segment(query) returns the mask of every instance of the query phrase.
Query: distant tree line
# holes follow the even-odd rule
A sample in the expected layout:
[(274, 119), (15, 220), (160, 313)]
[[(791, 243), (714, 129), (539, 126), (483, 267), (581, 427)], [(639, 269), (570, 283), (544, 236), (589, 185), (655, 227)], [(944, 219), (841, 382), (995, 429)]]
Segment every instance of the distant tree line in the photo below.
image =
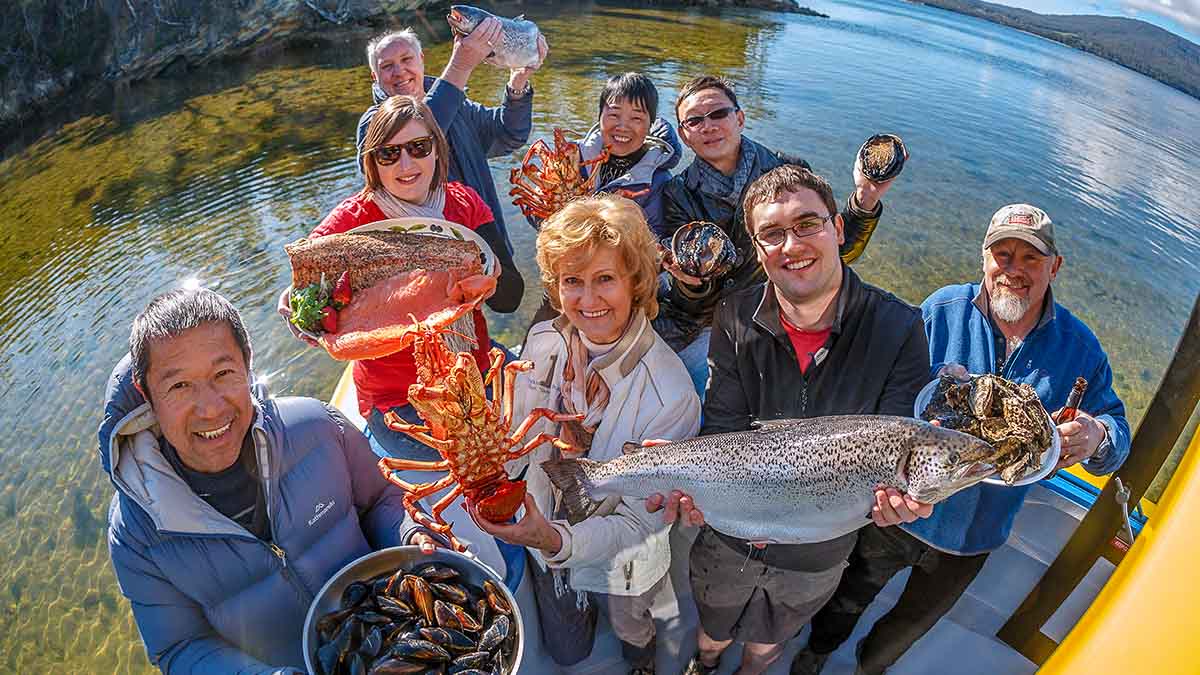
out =
[(1200, 46), (1159, 27), (1137, 19), (1092, 15), (1045, 15), (1030, 11), (976, 0), (917, 0), (923, 4), (977, 17), (1038, 35), (1096, 55), (1136, 71), (1200, 99)]

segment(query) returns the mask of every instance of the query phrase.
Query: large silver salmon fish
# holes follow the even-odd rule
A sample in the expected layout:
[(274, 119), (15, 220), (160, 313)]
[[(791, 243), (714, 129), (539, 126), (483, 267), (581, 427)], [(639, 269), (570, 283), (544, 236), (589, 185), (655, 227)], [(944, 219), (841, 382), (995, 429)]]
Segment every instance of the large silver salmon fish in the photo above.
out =
[(722, 533), (749, 540), (782, 543), (805, 543), (825, 541), (853, 531), (869, 523), (876, 485), (892, 486), (925, 503), (935, 503), (986, 478), (997, 470), (989, 462), (1000, 453), (981, 439), (908, 417), (855, 415), (766, 422), (749, 431), (706, 436), (649, 448), (627, 443), (626, 454), (603, 464), (582, 458), (546, 461), (540, 466), (561, 491), (572, 523), (587, 517), (599, 500), (611, 495), (643, 498), (677, 488), (692, 496), (708, 524)]
[[(501, 23), (502, 30), (499, 44), (493, 45), (493, 53), (484, 61), (499, 67), (513, 69), (536, 65), (538, 61), (538, 39), (540, 32), (536, 24), (525, 19), (521, 15), (513, 19), (497, 17)], [(476, 7), (464, 5), (452, 5), (447, 20), (453, 32), (461, 36), (467, 36), (486, 19), (495, 15)]]

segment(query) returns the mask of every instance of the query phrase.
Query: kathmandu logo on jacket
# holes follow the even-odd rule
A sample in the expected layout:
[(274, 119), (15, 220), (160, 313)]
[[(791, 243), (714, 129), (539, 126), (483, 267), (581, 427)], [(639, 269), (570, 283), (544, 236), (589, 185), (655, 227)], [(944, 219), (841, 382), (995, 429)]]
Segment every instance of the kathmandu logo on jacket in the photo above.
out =
[(335, 504), (337, 500), (331, 500), (329, 503), (325, 504), (319, 502), (315, 505), (314, 510), (315, 514), (312, 518), (308, 520), (308, 525), (312, 526), (332, 508)]

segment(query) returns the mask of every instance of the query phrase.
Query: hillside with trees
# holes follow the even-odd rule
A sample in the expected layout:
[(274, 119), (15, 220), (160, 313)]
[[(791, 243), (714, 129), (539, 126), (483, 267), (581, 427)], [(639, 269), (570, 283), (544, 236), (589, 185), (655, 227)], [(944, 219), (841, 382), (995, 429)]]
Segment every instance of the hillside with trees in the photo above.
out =
[(1131, 18), (1093, 15), (1046, 15), (1026, 10), (975, 0), (917, 0), (922, 4), (973, 16), (1035, 34), (1093, 54), (1129, 68), (1200, 99), (1200, 46), (1150, 23)]

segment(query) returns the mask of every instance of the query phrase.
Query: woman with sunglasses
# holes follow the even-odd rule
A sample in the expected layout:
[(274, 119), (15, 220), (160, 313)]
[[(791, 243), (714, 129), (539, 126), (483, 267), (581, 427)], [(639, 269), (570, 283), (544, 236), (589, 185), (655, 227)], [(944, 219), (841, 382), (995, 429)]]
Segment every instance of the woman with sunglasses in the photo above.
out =
[[(501, 272), (495, 292), (486, 302), (495, 312), (510, 313), (518, 308), (524, 291), (523, 281), (489, 209), (475, 190), (458, 182), (447, 182), (449, 151), (445, 137), (425, 104), (413, 96), (394, 96), (387, 99), (372, 118), (364, 139), (364, 188), (337, 205), (309, 236), (313, 237), (346, 232), (358, 226), (391, 218), (414, 217), (442, 218), (471, 228), (487, 242), (500, 263)], [(412, 348), (385, 357), (354, 362), (353, 376), (361, 414), (368, 423), (368, 436), (377, 455), (424, 460), (440, 460), (437, 451), (388, 428), (382, 418), (390, 410), (411, 423), (422, 423), (407, 399), (408, 388), (417, 378)], [(473, 315), (476, 345), (474, 355), (477, 363), (485, 373), (491, 344), (483, 313), (476, 309)]]

